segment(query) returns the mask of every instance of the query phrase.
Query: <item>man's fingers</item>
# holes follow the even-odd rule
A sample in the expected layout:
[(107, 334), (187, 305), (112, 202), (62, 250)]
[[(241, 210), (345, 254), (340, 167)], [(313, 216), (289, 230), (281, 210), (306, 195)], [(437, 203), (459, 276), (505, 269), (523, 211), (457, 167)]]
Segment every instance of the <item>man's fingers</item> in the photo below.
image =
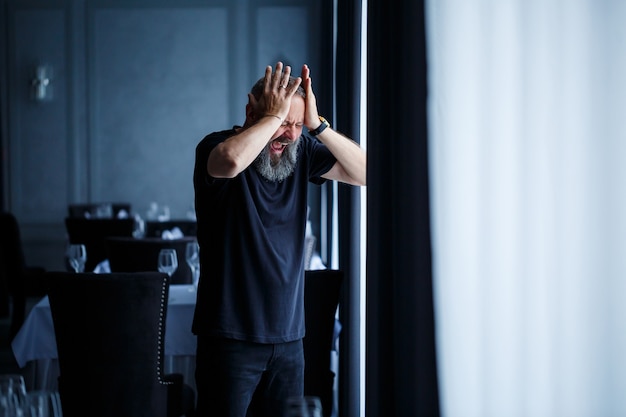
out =
[(300, 85), (302, 81), (302, 78), (300, 77), (296, 77), (292, 85), (289, 87), (288, 94), (291, 95), (295, 94), (296, 91)]
[(271, 86), (272, 80), (272, 72), (273, 70), (271, 66), (267, 66), (265, 71), (264, 82), (264, 86), (266, 90), (269, 86)]
[(252, 93), (248, 93), (249, 102), (252, 107), (253, 105), (253, 108), (257, 108), (256, 107), (258, 103), (258, 102)]
[(301, 75), (302, 79), (305, 80), (310, 77), (310, 70), (308, 66), (309, 65), (304, 64), (302, 68)]
[(272, 83), (271, 88), (274, 90), (280, 86), (282, 81), (283, 71), (283, 66), (282, 62), (278, 61), (276, 65), (274, 73), (272, 79)]
[(283, 76), (281, 82), (282, 83), (278, 86), (286, 89), (288, 85), (290, 77), (291, 72), (291, 68), (290, 66), (286, 66), (284, 70)]

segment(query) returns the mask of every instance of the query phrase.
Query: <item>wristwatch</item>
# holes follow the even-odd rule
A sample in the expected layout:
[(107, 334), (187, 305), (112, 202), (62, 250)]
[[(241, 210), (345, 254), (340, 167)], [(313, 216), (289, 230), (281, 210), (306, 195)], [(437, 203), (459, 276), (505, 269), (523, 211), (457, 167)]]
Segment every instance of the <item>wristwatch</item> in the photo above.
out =
[(309, 134), (313, 136), (316, 136), (323, 132), (327, 127), (330, 127), (330, 123), (323, 117), (319, 115), (319, 119), (321, 123), (317, 128), (313, 130), (309, 130)]

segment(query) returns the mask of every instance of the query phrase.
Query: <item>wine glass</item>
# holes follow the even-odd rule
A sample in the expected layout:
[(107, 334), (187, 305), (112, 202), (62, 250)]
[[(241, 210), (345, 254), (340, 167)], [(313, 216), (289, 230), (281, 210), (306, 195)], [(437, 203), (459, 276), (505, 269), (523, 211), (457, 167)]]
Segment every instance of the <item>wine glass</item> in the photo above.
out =
[(313, 396), (306, 396), (302, 397), (290, 397), (286, 399), (286, 411), (285, 415), (288, 417), (322, 417), (322, 406), (319, 397)]
[(141, 217), (139, 214), (135, 214), (134, 217), (134, 222), (132, 236), (137, 239), (139, 239), (145, 237), (145, 222)]
[(23, 415), (24, 408), (26, 397), (26, 391), (24, 377), (20, 374), (2, 374), (0, 377), (0, 415), (5, 416), (16, 416)]
[(26, 412), (25, 416), (30, 417), (61, 417), (60, 400), (58, 393), (54, 391), (42, 390), (38, 390), (34, 391), (26, 392)]
[(67, 257), (70, 264), (76, 273), (80, 273), (84, 272), (85, 264), (87, 259), (86, 248), (84, 244), (70, 244), (67, 249)]
[(175, 249), (166, 248), (160, 250), (158, 258), (158, 271), (166, 273), (171, 277), (173, 273), (177, 270), (178, 265), (178, 261), (177, 254)]
[(191, 270), (192, 274), (192, 283), (197, 290), (199, 275), (200, 262), (199, 255), (199, 247), (197, 242), (193, 241), (186, 244), (186, 260)]

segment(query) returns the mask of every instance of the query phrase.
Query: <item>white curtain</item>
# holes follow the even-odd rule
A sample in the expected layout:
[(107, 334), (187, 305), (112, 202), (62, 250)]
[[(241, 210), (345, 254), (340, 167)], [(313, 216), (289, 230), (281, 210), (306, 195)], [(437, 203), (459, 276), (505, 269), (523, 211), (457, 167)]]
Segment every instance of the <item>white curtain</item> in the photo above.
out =
[(626, 416), (626, 0), (426, 0), (430, 95), (429, 116), (436, 324), (442, 417), (603, 417)]

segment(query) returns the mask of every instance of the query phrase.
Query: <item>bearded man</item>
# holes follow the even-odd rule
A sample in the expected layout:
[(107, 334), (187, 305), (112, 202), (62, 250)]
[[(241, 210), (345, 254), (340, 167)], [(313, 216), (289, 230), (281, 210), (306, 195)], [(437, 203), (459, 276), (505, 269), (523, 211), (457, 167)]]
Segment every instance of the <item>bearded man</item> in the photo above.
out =
[(325, 119), (319, 116), (308, 65), (303, 65), (300, 77), (292, 77), (290, 67), (278, 62), (274, 68), (266, 66), (265, 75), (250, 89), (244, 125), (207, 135), (197, 146), (194, 176), (195, 203), (201, 264), (196, 307), (192, 330), (198, 341), (196, 361), (197, 416), (281, 416), (286, 398), (303, 396), (304, 362), (302, 343), (304, 335), (304, 247), (306, 227), (308, 183), (321, 184), (327, 180), (335, 180), (354, 185), (366, 185), (366, 153), (352, 140), (333, 130)]

